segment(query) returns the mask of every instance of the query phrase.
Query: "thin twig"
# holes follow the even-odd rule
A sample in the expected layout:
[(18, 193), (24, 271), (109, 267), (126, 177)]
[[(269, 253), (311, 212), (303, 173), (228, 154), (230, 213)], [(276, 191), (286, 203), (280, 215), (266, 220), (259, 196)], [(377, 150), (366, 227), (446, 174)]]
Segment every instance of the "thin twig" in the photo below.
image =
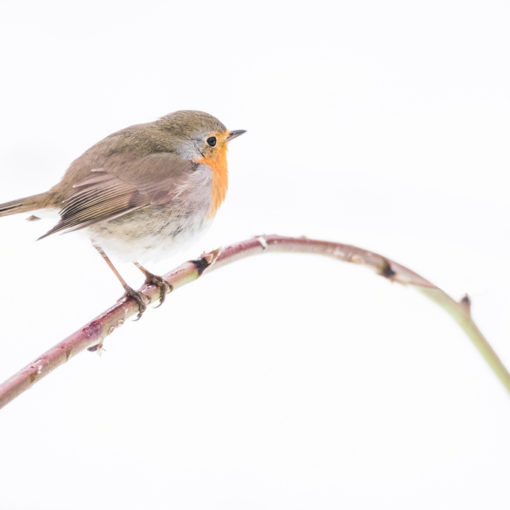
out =
[[(435, 285), (403, 266), (382, 256), (357, 247), (338, 243), (308, 239), (304, 237), (297, 238), (274, 235), (264, 235), (233, 244), (220, 250), (215, 250), (204, 255), (199, 260), (186, 262), (163, 277), (172, 291), (199, 278), (205, 270), (209, 272), (240, 259), (257, 254), (279, 252), (309, 253), (327, 256), (343, 261), (363, 265), (373, 269), (380, 275), (391, 281), (415, 287), (446, 310), (462, 327), (504, 386), (510, 393), (510, 374), (472, 319), (470, 311), (470, 301), (466, 295), (461, 301), (456, 301)], [(118, 303), (43, 354), (31, 363), (0, 385), (0, 408), (12, 400), (54, 369), (87, 348), (100, 347), (105, 338), (124, 323), (126, 319), (138, 313), (138, 307), (133, 298)], [(160, 289), (152, 285), (145, 285), (139, 290), (146, 295), (149, 303), (156, 302), (160, 296)]]

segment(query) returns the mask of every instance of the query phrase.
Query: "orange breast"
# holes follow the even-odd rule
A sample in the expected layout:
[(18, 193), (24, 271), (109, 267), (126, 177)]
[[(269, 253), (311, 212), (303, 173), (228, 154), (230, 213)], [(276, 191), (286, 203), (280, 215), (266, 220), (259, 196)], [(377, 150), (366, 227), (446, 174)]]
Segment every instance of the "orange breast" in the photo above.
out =
[(227, 148), (226, 144), (222, 148), (218, 150), (211, 156), (198, 159), (197, 162), (207, 165), (212, 169), (211, 203), (207, 216), (209, 218), (213, 218), (225, 197), (228, 186), (228, 180), (227, 161), (226, 156)]

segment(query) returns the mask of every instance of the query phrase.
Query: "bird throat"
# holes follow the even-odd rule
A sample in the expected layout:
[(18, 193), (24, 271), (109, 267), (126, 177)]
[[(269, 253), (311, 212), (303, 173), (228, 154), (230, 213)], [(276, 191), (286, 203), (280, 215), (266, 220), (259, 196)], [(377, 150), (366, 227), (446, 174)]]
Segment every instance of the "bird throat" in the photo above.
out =
[(217, 150), (211, 155), (197, 160), (198, 163), (204, 164), (210, 167), (212, 171), (211, 200), (211, 204), (207, 214), (207, 218), (213, 218), (225, 197), (228, 186), (228, 177), (226, 153), (227, 151), (227, 144)]

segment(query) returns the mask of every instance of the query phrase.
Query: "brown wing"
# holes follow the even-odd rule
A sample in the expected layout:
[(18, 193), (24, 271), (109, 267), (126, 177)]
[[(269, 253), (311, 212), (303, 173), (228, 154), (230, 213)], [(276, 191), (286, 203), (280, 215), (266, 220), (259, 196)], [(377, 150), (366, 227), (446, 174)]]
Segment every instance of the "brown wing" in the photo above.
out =
[(172, 153), (159, 153), (130, 160), (127, 154), (125, 158), (117, 159), (110, 167), (91, 169), (87, 178), (74, 185), (72, 192), (64, 201), (64, 206), (60, 212), (61, 221), (39, 239), (61, 231), (71, 231), (83, 228), (95, 223), (115, 218), (144, 207), (151, 205), (168, 203), (179, 191), (188, 174), (194, 170), (195, 164)]

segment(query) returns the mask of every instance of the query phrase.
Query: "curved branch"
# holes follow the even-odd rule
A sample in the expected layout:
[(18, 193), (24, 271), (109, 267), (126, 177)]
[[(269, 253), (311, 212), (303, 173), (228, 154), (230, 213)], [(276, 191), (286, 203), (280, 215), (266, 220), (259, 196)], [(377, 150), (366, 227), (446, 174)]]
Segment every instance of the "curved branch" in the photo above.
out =
[[(378, 254), (354, 246), (332, 242), (314, 240), (303, 237), (298, 238), (273, 235), (264, 235), (233, 244), (220, 250), (215, 250), (203, 255), (199, 260), (186, 262), (164, 276), (172, 291), (199, 278), (205, 270), (211, 271), (245, 257), (263, 253), (282, 252), (308, 253), (323, 255), (343, 261), (367, 266), (391, 281), (415, 287), (446, 310), (462, 327), (504, 386), (510, 393), (510, 374), (471, 318), (469, 297), (465, 296), (461, 301), (456, 301), (432, 283), (405, 267)], [(87, 348), (93, 350), (100, 348), (104, 339), (124, 323), (126, 319), (138, 313), (138, 306), (132, 298), (118, 303), (94, 319), (86, 325), (47, 351), (31, 363), (0, 385), (0, 408), (12, 400), (54, 369)], [(145, 285), (139, 290), (146, 295), (149, 303), (156, 302), (159, 298), (160, 289), (152, 285)]]

